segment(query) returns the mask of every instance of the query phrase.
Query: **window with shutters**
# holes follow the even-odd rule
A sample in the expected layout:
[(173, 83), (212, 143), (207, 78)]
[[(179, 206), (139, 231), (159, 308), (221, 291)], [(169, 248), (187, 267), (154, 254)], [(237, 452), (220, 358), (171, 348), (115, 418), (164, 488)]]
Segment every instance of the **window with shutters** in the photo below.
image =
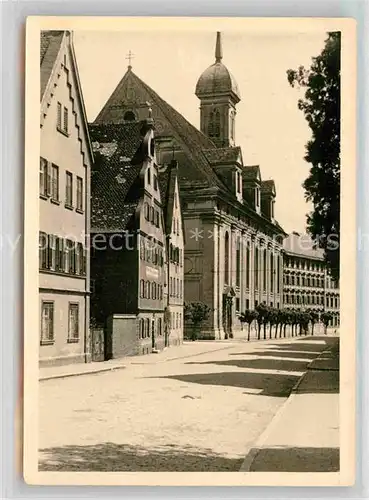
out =
[(68, 209), (73, 207), (73, 174), (70, 172), (66, 172), (66, 192), (65, 205)]
[(56, 236), (52, 235), (48, 235), (48, 269), (55, 271), (56, 269)]
[(62, 131), (62, 104), (59, 102), (57, 102), (57, 129), (60, 131)]
[(47, 160), (41, 157), (40, 160), (40, 165), (39, 180), (40, 184), (39, 189), (39, 193), (41, 197), (47, 197), (48, 195), (48, 165)]
[(64, 107), (63, 120), (63, 132), (66, 134), (68, 134), (69, 129), (68, 116), (68, 108), (66, 107)]
[(39, 232), (39, 268), (42, 269), (47, 269), (48, 267), (48, 238), (47, 234), (43, 232)]
[(51, 199), (56, 202), (60, 201), (59, 200), (59, 168), (56, 164), (52, 164), (51, 169)]
[(77, 199), (76, 210), (80, 212), (81, 214), (83, 211), (83, 180), (82, 178), (77, 176)]
[(77, 303), (69, 303), (69, 310), (68, 333), (68, 341), (71, 342), (78, 342), (79, 338), (79, 304)]
[(41, 307), (41, 330), (40, 341), (41, 345), (45, 344), (49, 344), (54, 342), (54, 302), (49, 302), (43, 301)]

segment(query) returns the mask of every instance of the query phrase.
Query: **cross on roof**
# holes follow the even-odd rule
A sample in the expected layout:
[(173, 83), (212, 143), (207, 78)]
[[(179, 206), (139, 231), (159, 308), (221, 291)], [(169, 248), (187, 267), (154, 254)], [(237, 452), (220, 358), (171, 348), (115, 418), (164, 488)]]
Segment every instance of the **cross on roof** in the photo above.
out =
[(129, 50), (128, 55), (127, 54), (126, 59), (128, 59), (129, 63), (128, 68), (130, 69), (132, 68), (131, 64), (132, 60), (133, 57), (134, 59), (134, 54), (130, 51), (132, 50)]

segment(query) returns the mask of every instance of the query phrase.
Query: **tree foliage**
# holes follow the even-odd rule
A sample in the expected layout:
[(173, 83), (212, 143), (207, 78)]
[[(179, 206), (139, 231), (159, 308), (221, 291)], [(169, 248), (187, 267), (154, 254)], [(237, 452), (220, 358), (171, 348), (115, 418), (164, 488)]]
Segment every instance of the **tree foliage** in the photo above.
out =
[(298, 108), (302, 110), (311, 130), (312, 135), (306, 146), (305, 160), (311, 164), (309, 175), (303, 184), (306, 199), (313, 203), (313, 210), (307, 217), (307, 228), (312, 237), (325, 252), (326, 261), (331, 271), (332, 277), (337, 280), (339, 276), (340, 205), (340, 57), (341, 39), (340, 32), (330, 32), (320, 55), (314, 58), (309, 70), (301, 66), (296, 70), (287, 70), (287, 78), (291, 86), (305, 89), (304, 98), (298, 101)]

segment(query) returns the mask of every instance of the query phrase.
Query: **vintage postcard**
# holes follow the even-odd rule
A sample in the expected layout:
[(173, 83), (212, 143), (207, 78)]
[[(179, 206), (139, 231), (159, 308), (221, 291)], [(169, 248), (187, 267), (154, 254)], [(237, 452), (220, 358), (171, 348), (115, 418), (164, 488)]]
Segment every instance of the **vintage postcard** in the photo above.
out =
[(353, 19), (29, 17), (26, 25), (25, 277), (23, 470), (27, 484), (95, 485), (250, 485), (349, 486), (355, 482), (355, 327), (356, 25)]

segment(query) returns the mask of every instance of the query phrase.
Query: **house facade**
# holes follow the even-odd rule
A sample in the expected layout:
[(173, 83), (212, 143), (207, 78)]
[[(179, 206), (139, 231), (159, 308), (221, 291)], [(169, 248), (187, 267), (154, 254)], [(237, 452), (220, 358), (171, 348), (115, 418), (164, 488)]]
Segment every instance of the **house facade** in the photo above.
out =
[(130, 66), (98, 115), (94, 124), (115, 125), (142, 120), (148, 101), (152, 109), (155, 126), (156, 150), (159, 165), (168, 165), (174, 157), (178, 164), (178, 178), (185, 233), (184, 262), (184, 298), (186, 302), (199, 301), (206, 303), (211, 311), (209, 317), (202, 325), (201, 334), (203, 338), (218, 339), (242, 333), (238, 315), (246, 309), (253, 308), (262, 302), (277, 307), (282, 307), (282, 272), (283, 268), (282, 253), (283, 239), (286, 235), (274, 216), (276, 190), (273, 180), (263, 180), (260, 166), (244, 165), (241, 148), (236, 143), (236, 108), (241, 96), (235, 79), (223, 63), (221, 33), (216, 36), (215, 62), (205, 70), (194, 87), (200, 102), (200, 129), (190, 123), (135, 74)]
[(91, 274), (93, 292), (91, 296), (91, 315), (95, 323), (104, 325), (106, 332), (106, 358), (149, 353), (164, 347), (164, 300), (166, 248), (165, 228), (162, 203), (159, 186), (159, 175), (155, 153), (153, 120), (147, 120), (119, 125), (89, 125), (95, 160), (92, 175)]
[(76, 362), (90, 361), (89, 322), (89, 253), (88, 249), (90, 208), (90, 172), (92, 161), (92, 153), (89, 140), (86, 117), (71, 33), (66, 31), (46, 31), (41, 33), (40, 68), (40, 169), (39, 173), (40, 187), (39, 193), (40, 227), (39, 247), (40, 365), (61, 364)]
[(183, 341), (184, 319), (184, 228), (181, 209), (180, 195), (178, 177), (178, 163), (174, 160), (167, 165), (159, 166), (159, 182), (164, 210), (164, 219), (166, 238), (166, 271), (165, 302), (165, 316), (167, 333), (166, 345), (180, 345)]
[(283, 261), (284, 265), (283, 276), (283, 306), (287, 308), (308, 310), (320, 313), (327, 312), (331, 312), (333, 315), (330, 326), (335, 327), (339, 327), (339, 312), (340, 308), (339, 285), (334, 281), (330, 275), (324, 260), (324, 254), (322, 250), (314, 248), (313, 242), (309, 236), (293, 232), (284, 241)]

